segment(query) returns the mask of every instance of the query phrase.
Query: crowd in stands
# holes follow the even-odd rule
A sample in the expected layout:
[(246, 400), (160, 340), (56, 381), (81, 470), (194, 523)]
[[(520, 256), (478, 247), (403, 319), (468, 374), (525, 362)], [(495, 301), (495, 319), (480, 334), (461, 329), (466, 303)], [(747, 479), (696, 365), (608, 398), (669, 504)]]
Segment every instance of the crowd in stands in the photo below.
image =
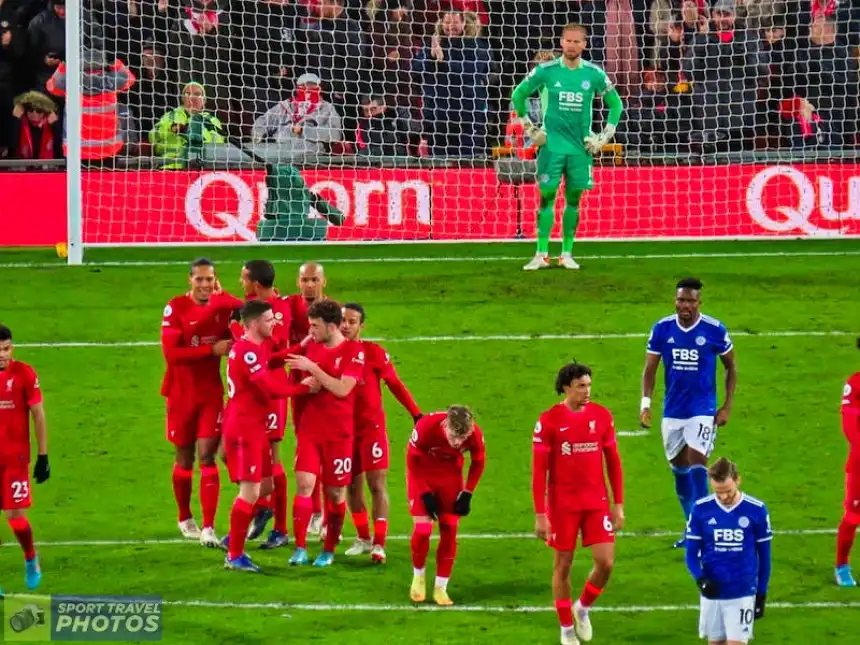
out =
[[(627, 109), (618, 137), (625, 145), (671, 153), (692, 149), (743, 150), (855, 146), (857, 128), (860, 3), (843, 0), (81, 0), (84, 118), (108, 108), (114, 116), (97, 124), (107, 131), (90, 142), (94, 159), (120, 155), (158, 157), (166, 168), (185, 168), (190, 152), (212, 143), (238, 142), (279, 147), (286, 156), (305, 153), (485, 158), (494, 149), (520, 154), (509, 101), (511, 89), (534, 65), (555, 55), (560, 26), (577, 21), (591, 32), (586, 57), (605, 68), (623, 96)], [(59, 159), (64, 155), (66, 0), (0, 0), (0, 158)], [(541, 119), (537, 103), (532, 119)]]

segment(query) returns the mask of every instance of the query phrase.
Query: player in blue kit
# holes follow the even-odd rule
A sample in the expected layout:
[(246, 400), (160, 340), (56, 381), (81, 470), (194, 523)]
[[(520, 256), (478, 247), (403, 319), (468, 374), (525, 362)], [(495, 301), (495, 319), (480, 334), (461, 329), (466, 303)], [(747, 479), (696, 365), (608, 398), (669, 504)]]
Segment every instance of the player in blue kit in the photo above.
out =
[[(680, 280), (676, 287), (675, 303), (676, 313), (657, 322), (652, 329), (647, 345), (646, 360), (642, 378), (642, 397), (639, 420), (644, 428), (651, 428), (651, 401), (660, 360), (664, 362), (665, 386), (662, 426), (662, 436), (666, 458), (670, 462), (675, 480), (675, 487), (686, 521), (695, 502), (708, 495), (707, 463), (714, 446), (718, 426), (723, 426), (728, 422), (733, 402), (737, 376), (733, 345), (725, 326), (719, 321), (700, 312), (702, 283), (697, 278)], [(725, 402), (717, 409), (717, 356), (725, 367)], [(683, 537), (674, 546), (683, 547)]]
[(708, 472), (714, 494), (695, 503), (687, 524), (686, 564), (701, 593), (699, 633), (713, 645), (744, 645), (753, 637), (753, 623), (764, 616), (771, 565), (771, 543), (773, 536), (768, 510), (764, 503), (739, 491), (740, 478), (736, 465), (726, 458), (721, 458), (711, 466)]

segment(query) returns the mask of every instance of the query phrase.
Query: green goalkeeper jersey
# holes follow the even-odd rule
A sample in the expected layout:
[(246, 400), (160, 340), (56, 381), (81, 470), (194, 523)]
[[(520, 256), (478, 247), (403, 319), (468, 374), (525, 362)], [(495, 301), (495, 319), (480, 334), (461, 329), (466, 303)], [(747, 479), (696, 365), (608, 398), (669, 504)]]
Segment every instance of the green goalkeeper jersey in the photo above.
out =
[[(517, 115), (521, 117), (527, 113), (527, 98), (540, 89), (546, 92), (545, 112), (543, 126), (547, 134), (547, 149), (560, 154), (588, 154), (584, 146), (584, 138), (591, 133), (593, 102), (595, 95), (603, 96), (612, 93), (620, 106), (620, 100), (609, 78), (601, 68), (582, 59), (575, 69), (568, 67), (561, 58), (536, 66), (531, 72), (514, 90), (512, 100)], [(620, 109), (617, 118), (611, 109), (609, 122), (616, 126), (620, 115)]]

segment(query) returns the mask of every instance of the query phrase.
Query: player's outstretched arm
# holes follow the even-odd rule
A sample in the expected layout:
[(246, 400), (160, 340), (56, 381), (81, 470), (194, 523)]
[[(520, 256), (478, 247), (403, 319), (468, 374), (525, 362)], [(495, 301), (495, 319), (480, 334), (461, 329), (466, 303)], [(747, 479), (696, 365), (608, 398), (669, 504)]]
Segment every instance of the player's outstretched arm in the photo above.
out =
[(41, 401), (30, 406), (30, 412), (37, 444), (37, 459), (34, 471), (34, 477), (37, 483), (42, 483), (50, 478), (50, 468), (48, 458), (47, 425), (44, 405)]
[(715, 422), (716, 426), (722, 426), (727, 423), (732, 410), (737, 381), (737, 370), (734, 349), (731, 349), (720, 357), (725, 369), (725, 400), (723, 404), (717, 412)]
[(422, 415), (420, 409), (407, 387), (400, 378), (392, 364), (389, 363), (389, 368), (383, 373), (382, 378), (388, 388), (398, 401), (407, 411), (415, 421)]
[(656, 381), (656, 376), (661, 358), (659, 353), (654, 353), (650, 351), (646, 354), (646, 360), (642, 375), (642, 397), (640, 407), (640, 425), (645, 428), (650, 428), (652, 423), (651, 410), (651, 399), (654, 392)]

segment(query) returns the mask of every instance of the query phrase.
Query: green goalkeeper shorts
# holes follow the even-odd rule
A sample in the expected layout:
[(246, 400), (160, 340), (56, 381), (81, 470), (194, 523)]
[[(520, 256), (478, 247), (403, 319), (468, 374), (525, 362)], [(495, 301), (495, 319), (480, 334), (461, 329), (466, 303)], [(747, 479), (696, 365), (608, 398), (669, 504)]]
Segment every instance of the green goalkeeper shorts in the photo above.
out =
[(552, 151), (545, 147), (540, 149), (537, 160), (537, 176), (538, 186), (540, 190), (550, 189), (557, 190), (564, 177), (567, 189), (584, 190), (593, 189), (593, 158), (586, 153), (563, 154)]

